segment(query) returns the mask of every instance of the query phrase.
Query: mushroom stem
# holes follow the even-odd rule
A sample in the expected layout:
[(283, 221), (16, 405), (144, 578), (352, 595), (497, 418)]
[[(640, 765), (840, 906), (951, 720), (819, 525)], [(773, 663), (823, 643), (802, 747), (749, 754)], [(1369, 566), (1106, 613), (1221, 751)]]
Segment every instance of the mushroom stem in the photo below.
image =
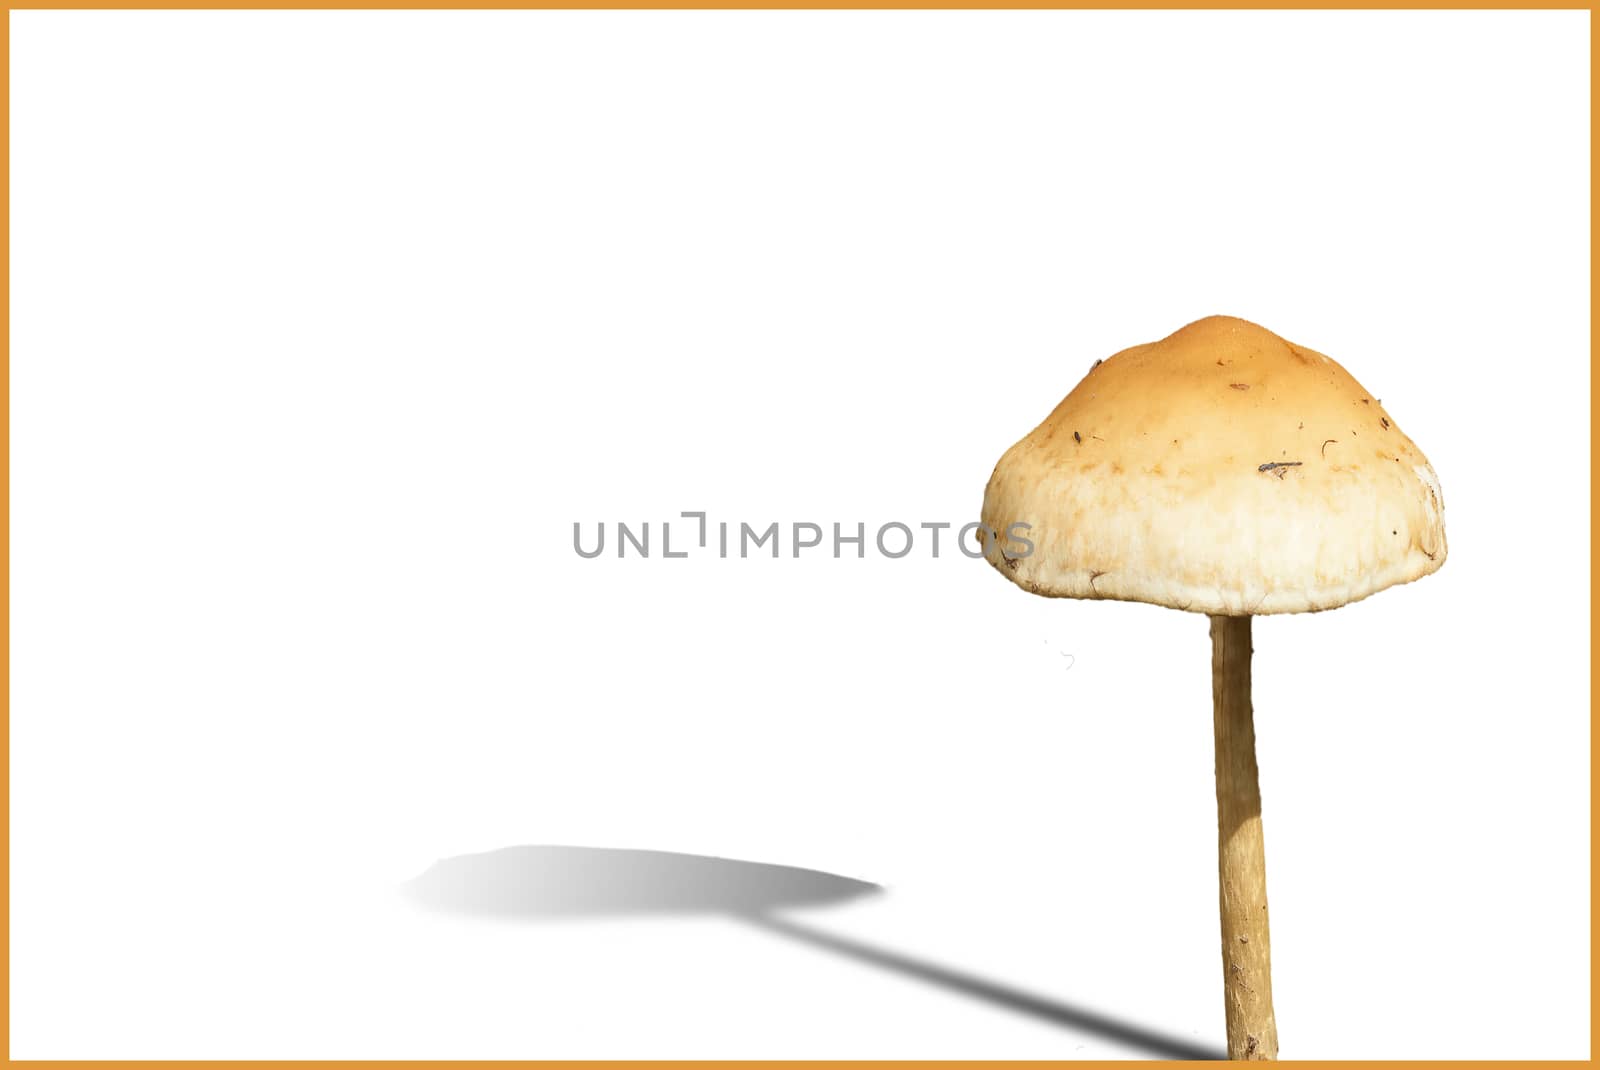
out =
[(1228, 1051), (1230, 1059), (1275, 1060), (1279, 1049), (1271, 995), (1270, 948), (1263, 840), (1251, 700), (1251, 617), (1211, 616), (1216, 788), (1218, 804), (1220, 908)]

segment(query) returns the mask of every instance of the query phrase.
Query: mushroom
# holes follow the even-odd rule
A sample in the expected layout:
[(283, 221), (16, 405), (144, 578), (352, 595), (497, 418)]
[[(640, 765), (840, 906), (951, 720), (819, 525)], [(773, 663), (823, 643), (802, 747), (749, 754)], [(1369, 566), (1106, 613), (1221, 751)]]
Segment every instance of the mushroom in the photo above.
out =
[(1042, 423), (1001, 457), (986, 487), (982, 516), (985, 555), (1003, 576), (1029, 592), (1045, 596), (1138, 601), (1210, 616), (1222, 951), (1229, 1058), (1275, 1060), (1278, 1046), (1271, 991), (1265, 866), (1251, 699), (1252, 616), (1328, 610), (1429, 574), (1446, 560), (1444, 513), (1439, 483), (1428, 461), (1368, 390), (1332, 359), (1239, 318), (1215, 316), (1192, 323), (1159, 342), (1136, 346), (1097, 363)]

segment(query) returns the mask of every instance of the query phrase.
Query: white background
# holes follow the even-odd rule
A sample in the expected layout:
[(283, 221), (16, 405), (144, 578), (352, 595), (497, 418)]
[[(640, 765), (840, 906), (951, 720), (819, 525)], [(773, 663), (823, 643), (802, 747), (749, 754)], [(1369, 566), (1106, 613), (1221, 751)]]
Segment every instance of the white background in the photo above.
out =
[(1242, 315), (1339, 359), (1394, 412), (1442, 477), (1452, 552), (1440, 574), (1332, 613), (1258, 621), (1256, 683), (1279, 1025), (1285, 1057), (1587, 1057), (1589, 1050), (1588, 14), (12, 13), (12, 23), (12, 1051), (13, 1057), (1077, 1057), (1151, 1054), (712, 917), (495, 925), (418, 912), (396, 888), (439, 858), (523, 843), (649, 848), (804, 866), (886, 884), (884, 897), (803, 915), (816, 927), (1208, 1046), (1222, 1044), (1206, 620), (1154, 607), (1035, 599), (961, 557), (580, 560), (571, 523), (659, 522), (696, 508), (737, 524), (973, 520), (992, 464), (1100, 358), (1214, 312)]

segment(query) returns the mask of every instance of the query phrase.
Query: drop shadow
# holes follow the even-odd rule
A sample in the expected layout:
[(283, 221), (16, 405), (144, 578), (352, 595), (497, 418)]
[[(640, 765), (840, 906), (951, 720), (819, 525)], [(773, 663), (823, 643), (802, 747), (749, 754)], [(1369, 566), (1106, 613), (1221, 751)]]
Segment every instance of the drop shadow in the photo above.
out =
[(444, 859), (402, 887), (407, 899), (429, 911), (484, 920), (530, 922), (656, 916), (706, 915), (727, 917), (767, 932), (1051, 1023), (1111, 1040), (1159, 1058), (1189, 1060), (1226, 1059), (1226, 1052), (1194, 1041), (1022, 990), (953, 968), (836, 935), (777, 915), (776, 911), (836, 904), (884, 892), (877, 884), (803, 868), (658, 851), (562, 846), (522, 846)]
[(781, 909), (828, 905), (883, 892), (877, 884), (801, 868), (659, 851), (568, 846), (520, 846), (443, 859), (402, 887), (409, 900), (427, 908), (444, 913), (502, 920), (564, 920), (650, 915), (753, 915)]

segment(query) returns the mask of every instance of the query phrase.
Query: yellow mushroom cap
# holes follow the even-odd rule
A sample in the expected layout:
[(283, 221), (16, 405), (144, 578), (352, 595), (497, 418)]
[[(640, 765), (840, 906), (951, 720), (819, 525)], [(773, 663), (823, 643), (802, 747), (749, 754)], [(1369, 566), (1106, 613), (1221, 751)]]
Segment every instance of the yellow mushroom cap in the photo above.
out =
[(1139, 601), (1215, 615), (1272, 614), (1330, 609), (1434, 572), (1447, 556), (1440, 485), (1426, 458), (1375, 398), (1337, 362), (1242, 319), (1214, 316), (1192, 323), (1159, 342), (1132, 347), (1098, 363), (1047, 418), (1000, 458), (986, 489), (981, 519), (998, 537), (985, 539), (986, 556), (1007, 578), (1040, 595)]

